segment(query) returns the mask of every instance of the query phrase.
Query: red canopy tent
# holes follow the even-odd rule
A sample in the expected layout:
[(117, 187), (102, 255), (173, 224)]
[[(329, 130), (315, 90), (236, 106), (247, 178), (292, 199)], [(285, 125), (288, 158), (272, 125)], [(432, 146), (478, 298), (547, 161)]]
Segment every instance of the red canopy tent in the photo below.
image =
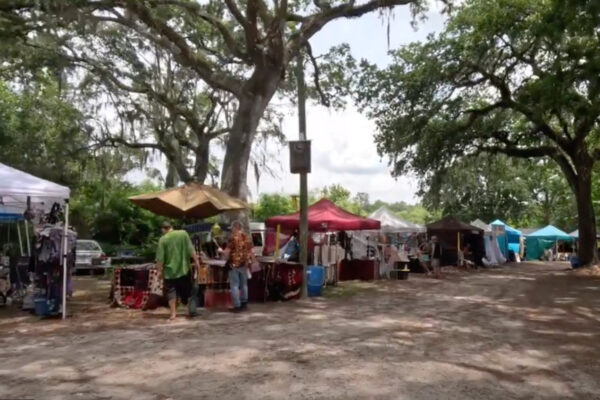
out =
[[(322, 199), (308, 207), (308, 226), (310, 232), (324, 232), (370, 230), (379, 230), (381, 225), (379, 221), (359, 216), (348, 212), (337, 206), (328, 199)], [(265, 224), (267, 228), (264, 250), (266, 254), (271, 254), (275, 248), (276, 227), (280, 225), (280, 243), (284, 245), (293, 232), (299, 228), (300, 218), (299, 212), (292, 214), (272, 217), (266, 220)], [(374, 260), (346, 260), (346, 265), (342, 261), (338, 274), (339, 280), (360, 279), (374, 280), (376, 276)], [(308, 249), (310, 253), (314, 245), (309, 235)], [(366, 265), (357, 265), (361, 263)]]
[[(308, 221), (309, 231), (316, 232), (346, 231), (363, 230), (380, 230), (380, 221), (362, 217), (348, 212), (337, 206), (328, 199), (322, 199), (308, 207)], [(275, 228), (280, 224), (281, 230), (289, 232), (299, 228), (299, 223), (300, 217), (299, 212), (292, 214), (272, 217), (266, 220), (266, 228)]]

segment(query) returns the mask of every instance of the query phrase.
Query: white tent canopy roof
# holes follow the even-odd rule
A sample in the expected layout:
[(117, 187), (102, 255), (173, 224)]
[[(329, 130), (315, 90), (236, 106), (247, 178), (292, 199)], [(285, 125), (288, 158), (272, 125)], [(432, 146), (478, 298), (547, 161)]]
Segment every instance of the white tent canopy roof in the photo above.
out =
[(29, 197), (32, 204), (39, 205), (43, 204), (44, 209), (49, 210), (53, 203), (58, 202), (62, 203), (65, 200), (70, 198), (70, 188), (42, 179), (0, 163), (0, 213), (21, 213), (25, 211), (27, 207), (27, 197)]
[(381, 230), (385, 232), (409, 233), (420, 232), (425, 232), (425, 227), (405, 221), (399, 218), (392, 213), (384, 205), (378, 209), (369, 215), (369, 218), (374, 219), (380, 221), (381, 225)]
[(491, 225), (487, 224), (481, 220), (479, 219), (473, 220), (470, 224), (484, 230), (485, 233), (489, 233), (492, 232), (492, 228)]

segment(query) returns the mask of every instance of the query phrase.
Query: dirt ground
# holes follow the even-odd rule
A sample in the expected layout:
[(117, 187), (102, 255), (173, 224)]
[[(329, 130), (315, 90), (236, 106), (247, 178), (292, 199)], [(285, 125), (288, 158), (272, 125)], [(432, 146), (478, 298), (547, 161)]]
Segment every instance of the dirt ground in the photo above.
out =
[(205, 312), (200, 319), (166, 322), (167, 309), (145, 312), (109, 308), (106, 303), (108, 282), (90, 276), (77, 279), (73, 315), (67, 322), (40, 319), (18, 312), (0, 309), (0, 398), (65, 399), (476, 399), (600, 399), (600, 280), (573, 276), (564, 271), (566, 264), (520, 264), (490, 271), (448, 274), (441, 282), (413, 274), (408, 281), (350, 282), (330, 291), (328, 297), (303, 301), (254, 305), (248, 313)]

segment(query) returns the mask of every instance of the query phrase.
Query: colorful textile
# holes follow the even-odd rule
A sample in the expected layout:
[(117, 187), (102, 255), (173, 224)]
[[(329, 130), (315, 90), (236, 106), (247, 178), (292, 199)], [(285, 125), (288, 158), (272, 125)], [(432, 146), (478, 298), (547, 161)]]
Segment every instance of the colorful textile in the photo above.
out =
[[(113, 277), (112, 288), (112, 299), (113, 305), (123, 307), (137, 309), (153, 309), (157, 307), (163, 299), (163, 280), (159, 279), (159, 275), (157, 270), (153, 264), (145, 264), (124, 268), (115, 268)], [(140, 273), (147, 272), (147, 278), (143, 279)], [(143, 282), (147, 282), (144, 287)]]
[(189, 274), (190, 266), (190, 258), (195, 254), (195, 250), (187, 232), (182, 230), (174, 230), (167, 233), (161, 237), (158, 244), (158, 248), (156, 256), (156, 261), (164, 264), (164, 279), (175, 279)]

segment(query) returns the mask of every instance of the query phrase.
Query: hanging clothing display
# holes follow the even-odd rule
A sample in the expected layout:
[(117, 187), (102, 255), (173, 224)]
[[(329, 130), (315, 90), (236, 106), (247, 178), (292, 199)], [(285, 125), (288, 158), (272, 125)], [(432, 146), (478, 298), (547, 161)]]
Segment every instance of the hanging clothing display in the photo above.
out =
[[(36, 233), (35, 258), (35, 287), (34, 302), (41, 305), (36, 312), (46, 315), (60, 313), (62, 301), (63, 271), (62, 257), (64, 228), (62, 224), (47, 224), (39, 227)], [(72, 295), (71, 272), (75, 265), (75, 253), (77, 234), (72, 230), (67, 230), (67, 294)]]

